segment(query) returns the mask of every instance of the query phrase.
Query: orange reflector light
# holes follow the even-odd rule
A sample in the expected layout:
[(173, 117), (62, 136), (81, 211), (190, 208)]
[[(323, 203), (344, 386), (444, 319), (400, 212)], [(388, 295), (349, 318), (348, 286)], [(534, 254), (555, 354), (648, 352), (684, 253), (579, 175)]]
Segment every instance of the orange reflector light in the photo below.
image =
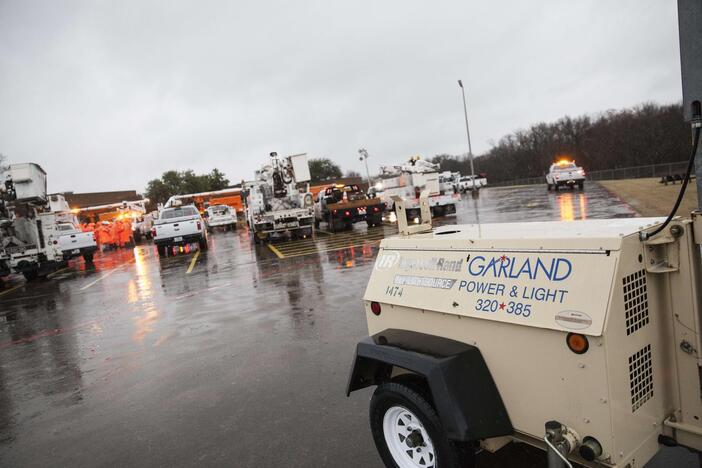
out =
[(577, 354), (583, 354), (588, 351), (589, 347), (589, 343), (587, 337), (583, 335), (575, 333), (569, 333), (566, 338), (567, 345), (569, 349), (573, 352)]
[(371, 302), (371, 310), (376, 316), (381, 314), (381, 305), (377, 302)]

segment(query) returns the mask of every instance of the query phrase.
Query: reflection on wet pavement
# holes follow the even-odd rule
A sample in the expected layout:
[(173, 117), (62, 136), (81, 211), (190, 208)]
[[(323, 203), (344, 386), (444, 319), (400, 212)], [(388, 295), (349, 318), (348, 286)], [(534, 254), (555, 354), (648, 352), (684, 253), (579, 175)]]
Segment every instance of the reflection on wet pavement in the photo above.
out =
[[(353, 232), (332, 235), (320, 233), (315, 240), (276, 244), (284, 259), (265, 246), (254, 246), (246, 231), (216, 233), (211, 237), (210, 249), (194, 259), (193, 253), (160, 259), (150, 244), (97, 256), (94, 268), (80, 262), (46, 280), (26, 285), (15, 278), (0, 294), (0, 466), (83, 466), (221, 465), (230, 466), (381, 466), (367, 427), (367, 391), (346, 399), (344, 390), (355, 343), (367, 334), (361, 300), (380, 239), (397, 231), (393, 225), (370, 229), (358, 225)], [(477, 200), (463, 198), (456, 217), (437, 220), (437, 224), (475, 221), (474, 204), (478, 205), (481, 222), (632, 216), (631, 210), (591, 183), (584, 191), (548, 193), (544, 187), (486, 189)]]

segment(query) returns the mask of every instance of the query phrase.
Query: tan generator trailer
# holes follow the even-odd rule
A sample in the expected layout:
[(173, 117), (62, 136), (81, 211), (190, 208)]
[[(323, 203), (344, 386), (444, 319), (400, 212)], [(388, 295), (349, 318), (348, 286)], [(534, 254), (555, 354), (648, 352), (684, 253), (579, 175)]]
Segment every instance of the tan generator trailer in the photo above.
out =
[[(477, 447), (493, 452), (516, 440), (546, 449), (549, 468), (571, 467), (573, 462), (592, 467), (642, 468), (665, 444), (702, 452), (702, 158), (699, 142), (702, 122), (702, 0), (678, 0), (684, 117), (692, 126), (692, 149), (685, 177), (674, 207), (666, 218), (645, 218), (449, 226), (432, 229), (428, 190), (420, 196), (421, 224), (407, 226), (405, 200), (394, 196), (400, 235), (383, 240), (363, 299), (370, 337), (358, 343), (346, 392), (377, 385), (370, 402), (370, 424), (374, 442), (386, 466), (396, 468), (448, 468), (472, 466)], [(696, 165), (699, 208), (688, 217), (675, 217)]]
[(439, 468), (468, 465), (476, 444), (493, 451), (515, 439), (546, 448), (545, 436), (559, 454), (588, 466), (641, 467), (657, 452), (661, 443), (702, 449), (702, 401), (700, 397), (700, 336), (702, 280), (699, 244), (702, 240), (702, 216), (672, 221), (662, 233), (642, 242), (640, 236), (664, 220), (649, 218), (447, 226), (433, 230), (427, 225), (408, 227), (398, 212), (401, 236), (383, 240), (364, 298), (370, 337), (359, 344), (347, 392), (378, 384), (371, 403), (371, 424), (375, 441), (388, 467), (434, 466)]

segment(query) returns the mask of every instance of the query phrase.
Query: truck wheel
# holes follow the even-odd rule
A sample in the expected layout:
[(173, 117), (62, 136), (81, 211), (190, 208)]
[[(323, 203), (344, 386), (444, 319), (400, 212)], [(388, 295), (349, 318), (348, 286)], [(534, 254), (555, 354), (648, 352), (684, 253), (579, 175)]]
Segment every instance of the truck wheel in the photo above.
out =
[(547, 191), (551, 191), (551, 184), (547, 183)]
[(37, 270), (27, 270), (22, 272), (22, 273), (27, 282), (37, 279), (39, 275)]
[(454, 442), (448, 439), (435, 410), (426, 398), (412, 387), (397, 382), (388, 382), (378, 386), (370, 402), (370, 424), (374, 441), (381, 457), (387, 467), (406, 468), (428, 467), (447, 468), (467, 468), (475, 466), (473, 452), (467, 444)]
[(198, 242), (200, 250), (203, 251), (204, 251), (208, 250), (208, 246), (207, 239), (205, 238), (201, 238)]
[(165, 245), (156, 245), (157, 251), (159, 257), (165, 257), (167, 252), (167, 246)]
[(91, 253), (87, 253), (83, 254), (83, 258), (86, 264), (91, 264), (93, 263), (93, 259), (94, 255), (91, 251)]
[(579, 181), (578, 184), (578, 188), (581, 190), (585, 189), (584, 188), (584, 181)]

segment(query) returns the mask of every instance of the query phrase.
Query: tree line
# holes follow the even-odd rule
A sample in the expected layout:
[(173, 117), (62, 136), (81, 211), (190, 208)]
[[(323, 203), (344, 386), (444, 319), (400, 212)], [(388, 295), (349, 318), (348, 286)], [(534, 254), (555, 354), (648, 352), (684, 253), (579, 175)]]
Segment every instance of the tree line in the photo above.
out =
[[(486, 153), (474, 158), (474, 166), (477, 173), (484, 173), (491, 181), (498, 182), (544, 175), (553, 161), (559, 157), (574, 159), (588, 171), (683, 161), (689, 157), (690, 145), (690, 127), (683, 121), (681, 104), (661, 105), (648, 103), (631, 108), (620, 110), (610, 110), (595, 116), (564, 117), (552, 123), (538, 123), (525, 130), (520, 130), (505, 136)], [(471, 172), (467, 155), (440, 154), (432, 158), (432, 162), (439, 163), (442, 170), (458, 171), (465, 175)]]
[(146, 188), (145, 196), (150, 199), (151, 203), (164, 203), (173, 195), (205, 192), (226, 189), (229, 185), (229, 181), (222, 172), (215, 168), (210, 173), (197, 175), (191, 170), (178, 171), (174, 170), (170, 170), (163, 173), (160, 178), (149, 181)]

